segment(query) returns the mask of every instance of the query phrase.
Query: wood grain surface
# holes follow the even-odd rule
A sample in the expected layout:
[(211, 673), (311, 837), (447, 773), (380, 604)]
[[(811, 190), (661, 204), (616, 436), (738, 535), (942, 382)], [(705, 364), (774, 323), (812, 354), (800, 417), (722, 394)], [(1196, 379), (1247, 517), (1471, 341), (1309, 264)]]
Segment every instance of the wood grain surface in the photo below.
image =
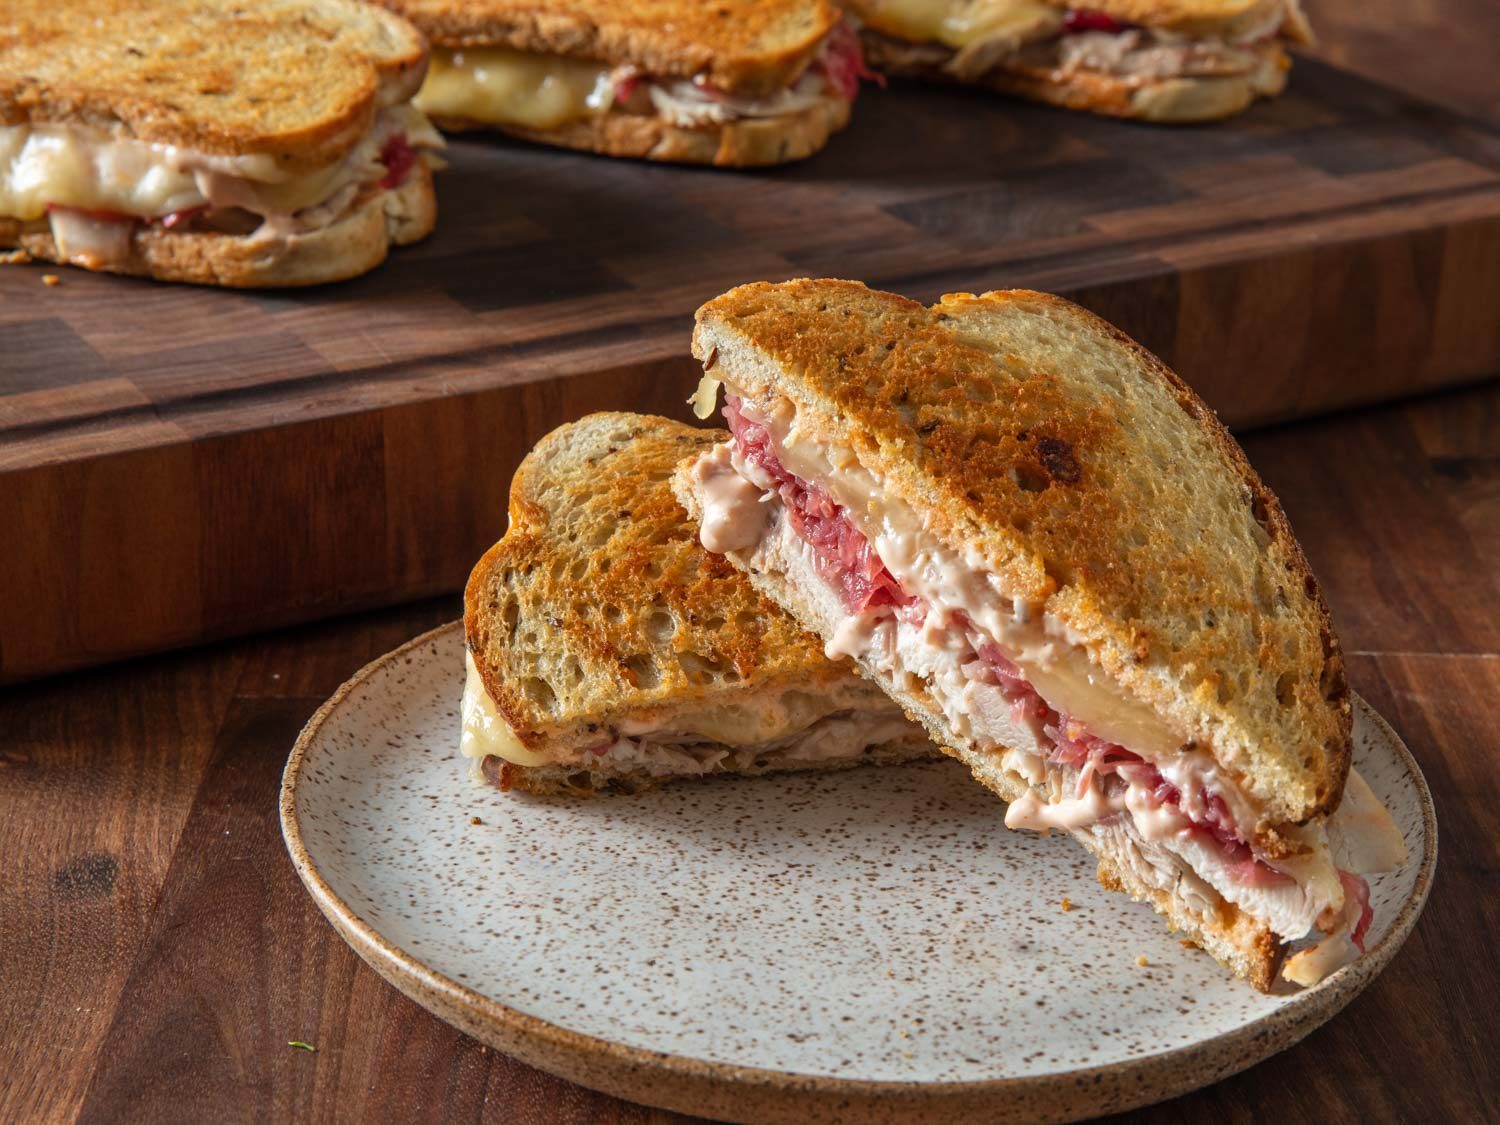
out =
[[(280, 771), (299, 727), (340, 682), (373, 657), (458, 613), (456, 600), (449, 599), (0, 690), (0, 782), (8, 847), (0, 935), (0, 1121), (326, 1121), (661, 1122), (685, 1120), (572, 1087), (465, 1039), (387, 986), (342, 943), (301, 888), (279, 838), (275, 809)], [(1251, 459), (1281, 496), (1328, 594), (1350, 659), (1352, 685), (1389, 719), (1419, 760), (1435, 795), (1440, 825), (1439, 873), (1423, 920), (1395, 961), (1345, 1012), (1290, 1051), (1208, 1090), (1129, 1116), (1132, 1121), (1480, 1122), (1500, 1119), (1494, 1045), (1500, 1037), (1500, 967), (1490, 946), (1500, 927), (1500, 807), (1491, 799), (1500, 752), (1500, 518), (1500, 384), (1263, 432), (1246, 441)], [(288, 1047), (290, 1039), (315, 1044), (316, 1054)]]
[(1030, 285), (1071, 295), (1159, 351), (1233, 423), (1251, 425), (1478, 379), (1500, 368), (1500, 130), (1402, 92), (1399, 71), (1364, 78), (1308, 58), (1298, 63), (1287, 95), (1215, 128), (1158, 128), (1051, 110), (969, 92), (907, 85), (865, 93), (851, 128), (801, 166), (742, 174), (614, 161), (503, 142), (456, 142), (439, 185), (439, 232), (364, 279), (307, 292), (231, 293), (59, 270), (61, 285), (42, 286), (43, 267), (0, 268), (0, 527), (17, 529), (0, 558), (0, 682), (452, 590), (503, 525), (505, 484), (521, 455), (546, 430), (587, 410), (625, 406), (682, 415), (692, 367), (685, 348), (693, 308), (742, 280), (833, 273), (930, 299), (946, 291)]

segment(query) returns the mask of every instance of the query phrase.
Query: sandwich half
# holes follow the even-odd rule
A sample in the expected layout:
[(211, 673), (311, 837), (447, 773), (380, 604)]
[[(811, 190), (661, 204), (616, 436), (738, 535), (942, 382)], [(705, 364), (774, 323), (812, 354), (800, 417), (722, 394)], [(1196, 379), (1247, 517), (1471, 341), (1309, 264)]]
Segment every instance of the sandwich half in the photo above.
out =
[(1317, 584), (1279, 506), (1209, 409), (1152, 355), (1099, 319), (1060, 298), (1026, 291), (949, 295), (931, 307), (847, 281), (805, 281), (741, 286), (699, 309), (693, 347), (706, 372), (695, 401), (706, 414), (722, 384), (731, 439), (677, 470), (676, 492), (701, 525), (702, 541), (747, 571), (753, 583), (823, 640), (830, 656), (847, 655), (1005, 801), (1009, 827), (1067, 832), (1095, 854), (1101, 883), (1147, 901), (1234, 972), (1266, 990), (1289, 949), (1288, 978), (1305, 984), (1358, 953), (1370, 919), (1363, 873), (1403, 861), (1402, 840), (1381, 805), (1350, 772), (1351, 703), (1339, 646)]
[(8, 0), (0, 9), (0, 245), (26, 257), (112, 272), (231, 287), (299, 286), (353, 277), (381, 263), (391, 246), (421, 239), (433, 228), (435, 206), (428, 155), (442, 139), (409, 100), (422, 83), (427, 47), (413, 27), (390, 13), (350, 0), (274, 0), (249, 4), (218, 0)]
[(418, 25), (434, 44), (432, 68), (416, 102), (445, 129), (490, 128), (534, 141), (622, 157), (729, 166), (777, 164), (810, 156), (847, 123), (863, 70), (858, 38), (828, 0), (506, 0), (381, 0)]
[(1092, 0), (1087, 5), (1060, 0), (840, 0), (861, 23), (866, 55), (877, 71), (973, 85), (1073, 109), (1160, 122), (1190, 122), (1223, 118), (1244, 110), (1257, 99), (1281, 93), (1291, 64), (1285, 45), (1311, 42), (1311, 31), (1297, 0)]
[(670, 479), (675, 465), (728, 437), (656, 417), (605, 412), (549, 433), (526, 457), (512, 482), (509, 530), (477, 563), (464, 593), (468, 675), (463, 704), (462, 750), (474, 771), (500, 787), (547, 795), (639, 792), (680, 777), (834, 769), (939, 756), (920, 727), (845, 661), (827, 661), (818, 642), (754, 589), (737, 569), (698, 546), (697, 531), (673, 497)]

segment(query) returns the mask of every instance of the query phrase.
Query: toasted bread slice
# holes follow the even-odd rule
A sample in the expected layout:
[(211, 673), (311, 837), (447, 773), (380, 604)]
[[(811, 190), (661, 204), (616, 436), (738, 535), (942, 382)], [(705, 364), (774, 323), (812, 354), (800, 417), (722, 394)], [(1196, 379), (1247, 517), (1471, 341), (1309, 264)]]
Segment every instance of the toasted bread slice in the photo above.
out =
[(616, 157), (727, 167), (767, 166), (801, 160), (823, 149), (831, 135), (849, 123), (850, 102), (836, 98), (828, 98), (795, 113), (769, 118), (746, 118), (698, 127), (678, 126), (662, 117), (639, 114), (608, 114), (583, 118), (553, 129), (533, 129), (436, 116), (433, 121), (446, 132), (493, 128), (525, 140)]
[[(108, 267), (109, 272), (179, 282), (235, 288), (299, 287), (348, 279), (369, 271), (386, 259), (390, 246), (416, 242), (432, 231), (437, 210), (430, 171), (424, 163), (416, 165), (400, 188), (372, 193), (332, 224), (286, 241), (269, 244), (252, 237), (209, 232), (164, 230), (160, 225), (138, 226), (131, 234), (128, 256)], [(73, 264), (59, 249), (48, 225), (0, 218), (0, 248), (16, 248), (34, 260)]]
[(378, 107), (407, 100), (420, 84), (428, 55), (419, 33), (399, 17), (352, 0), (277, 0), (249, 5), (222, 0), (157, 0), (145, 5), (108, 0), (9, 0), (0, 14), (0, 124), (67, 124), (143, 141), (220, 155), (271, 154), (285, 173), (295, 175), (326, 167), (343, 157), (368, 132)]
[[(1081, 9), (1126, 24), (1163, 30), (1190, 37), (1213, 37), (1234, 40), (1258, 30), (1287, 5), (1287, 0), (1088, 0), (1087, 4), (1060, 0), (940, 0), (916, 5), (900, 0), (838, 0), (841, 6), (856, 16), (863, 25), (898, 39), (919, 42), (937, 38), (936, 29), (945, 21), (961, 35), (965, 29), (980, 29), (1022, 19), (1027, 8), (1048, 7), (1061, 11)], [(1298, 8), (1292, 5), (1290, 32), (1295, 41), (1305, 41), (1310, 34)]]
[(934, 756), (937, 751), (878, 689), (856, 675), (848, 662), (829, 662), (818, 643), (754, 590), (732, 565), (698, 546), (696, 530), (672, 496), (670, 476), (677, 463), (727, 436), (662, 419), (629, 414), (595, 414), (550, 433), (525, 458), (512, 483), (509, 531), (476, 565), (465, 591), (465, 626), (472, 676), (482, 687), (466, 705), (466, 729), (503, 724), (500, 739), (465, 747), (501, 787), (570, 794), (647, 789), (679, 776), (833, 768)]
[(380, 0), (412, 21), (433, 43), (442, 46), (502, 46), (528, 52), (594, 60), (611, 66), (629, 65), (651, 75), (689, 79), (702, 75), (723, 91), (750, 96), (769, 94), (788, 85), (807, 67), (841, 14), (828, 0), (717, 0), (713, 4), (680, 0), (492, 0)]

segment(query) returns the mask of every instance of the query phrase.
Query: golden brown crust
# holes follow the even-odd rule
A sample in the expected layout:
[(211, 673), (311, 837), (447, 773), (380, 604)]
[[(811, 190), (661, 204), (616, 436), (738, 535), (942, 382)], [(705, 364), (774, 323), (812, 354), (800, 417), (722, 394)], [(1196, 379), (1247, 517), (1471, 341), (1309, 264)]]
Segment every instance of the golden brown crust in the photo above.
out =
[(269, 154), (291, 175), (326, 167), (345, 155), (371, 127), (377, 107), (409, 99), (425, 73), (427, 48), (417, 31), (399, 17), (351, 0), (264, 0), (251, 6), (222, 0), (155, 0), (146, 6), (113, 0), (9, 0), (0, 12), (0, 124), (59, 123), (91, 128), (140, 140), (224, 155)]
[[(435, 222), (435, 201), (430, 170), (419, 160), (403, 185), (395, 190), (375, 192), (332, 225), (285, 241), (259, 242), (249, 237), (205, 232), (164, 230), (160, 225), (140, 225), (132, 236), (129, 258), (105, 271), (160, 280), (236, 288), (300, 287), (347, 279), (367, 272), (384, 261), (390, 246), (414, 242), (430, 232)], [(17, 247), (34, 259), (73, 265), (59, 253), (46, 221), (27, 224), (0, 217), (0, 247)]]
[(593, 116), (547, 130), (481, 123), (438, 116), (433, 121), (446, 131), (493, 129), (530, 141), (614, 156), (668, 162), (743, 167), (786, 163), (806, 158), (823, 149), (832, 133), (841, 130), (849, 120), (851, 103), (846, 99), (830, 96), (802, 111), (770, 118), (750, 118), (696, 128), (678, 127), (660, 116), (614, 112)]
[(702, 73), (721, 89), (744, 95), (766, 94), (790, 85), (806, 68), (841, 15), (828, 0), (637, 0), (627, 4), (613, 0), (447, 0), (379, 0), (409, 18), (438, 46), (505, 46), (524, 51), (598, 60), (611, 65), (630, 64), (651, 75), (691, 78)]
[(1220, 120), (1244, 111), (1259, 98), (1281, 94), (1292, 62), (1282, 47), (1273, 45), (1262, 48), (1265, 57), (1259, 69), (1241, 75), (1140, 80), (1081, 70), (1062, 76), (1050, 68), (1010, 63), (993, 67), (972, 80), (961, 79), (946, 66), (954, 51), (930, 45), (916, 46), (865, 28), (861, 36), (868, 65), (883, 73), (945, 83), (971, 85), (1072, 110), (1159, 123), (1187, 123)]
[(677, 464), (727, 436), (659, 418), (620, 413), (592, 415), (549, 433), (526, 457), (512, 482), (509, 530), (476, 564), (465, 590), (466, 641), (496, 709), (528, 748), (609, 721), (685, 708), (705, 699), (729, 705), (792, 688), (884, 704), (880, 691), (855, 676), (849, 663), (828, 661), (818, 642), (759, 595), (729, 562), (700, 548), (696, 531), (674, 499), (669, 479)]
[(960, 555), (977, 549), (1009, 595), (1036, 603), (1073, 632), (1109, 677), (1213, 753), (1265, 807), (1267, 840), (1278, 823), (1302, 821), (1336, 807), (1349, 764), (1351, 713), (1342, 659), (1323, 596), (1279, 505), (1209, 408), (1153, 355), (1103, 321), (1061, 298), (1025, 291), (948, 295), (932, 308), (846, 280), (743, 285), (699, 309), (693, 351), (700, 359), (717, 348), (721, 375), (756, 396), (788, 397), (809, 433), (848, 446), (892, 493), (924, 517), (928, 533)]

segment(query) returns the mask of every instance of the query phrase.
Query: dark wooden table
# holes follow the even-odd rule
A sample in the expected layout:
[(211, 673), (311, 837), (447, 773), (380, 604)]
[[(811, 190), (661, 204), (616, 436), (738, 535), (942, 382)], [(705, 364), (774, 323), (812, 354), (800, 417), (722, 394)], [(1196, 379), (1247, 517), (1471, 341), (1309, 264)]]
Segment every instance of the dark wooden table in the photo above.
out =
[[(389, 988), (338, 939), (303, 892), (283, 850), (275, 817), (278, 776), (296, 732), (320, 702), (365, 661), (457, 613), (457, 600), (448, 599), (77, 675), (0, 693), (0, 835), (6, 854), (0, 901), (0, 1121), (123, 1120), (684, 1121), (592, 1093), (533, 1070), (459, 1035)], [(1252, 460), (1282, 497), (1333, 605), (1357, 689), (1396, 726), (1421, 763), (1437, 800), (1441, 839), (1439, 873), (1424, 919), (1391, 967), (1346, 1012), (1291, 1051), (1205, 1091), (1132, 1115), (1141, 1120), (1500, 1121), (1500, 970), (1491, 944), (1500, 930), (1500, 815), (1494, 800), (1500, 740), (1500, 384), (1253, 434), (1244, 442)], [(1491, 72), (1500, 12), (1489, 0), (1449, 0), (1415, 7), (1402, 0), (1352, 1), (1325, 17), (1325, 56), (1386, 80), (1400, 69), (1410, 88), (1472, 114), (1500, 118), (1500, 75)], [(1414, 61), (1413, 38), (1439, 46)], [(294, 1038), (317, 1044), (317, 1054), (288, 1048)]]

